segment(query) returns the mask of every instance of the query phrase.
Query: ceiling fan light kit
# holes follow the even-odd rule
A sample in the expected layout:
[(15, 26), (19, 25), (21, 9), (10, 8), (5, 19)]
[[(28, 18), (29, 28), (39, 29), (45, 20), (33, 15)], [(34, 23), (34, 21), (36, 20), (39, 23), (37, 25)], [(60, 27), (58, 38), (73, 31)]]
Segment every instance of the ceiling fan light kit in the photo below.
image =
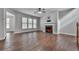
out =
[(46, 9), (42, 8), (38, 8), (36, 13), (41, 14), (42, 13), (46, 13)]

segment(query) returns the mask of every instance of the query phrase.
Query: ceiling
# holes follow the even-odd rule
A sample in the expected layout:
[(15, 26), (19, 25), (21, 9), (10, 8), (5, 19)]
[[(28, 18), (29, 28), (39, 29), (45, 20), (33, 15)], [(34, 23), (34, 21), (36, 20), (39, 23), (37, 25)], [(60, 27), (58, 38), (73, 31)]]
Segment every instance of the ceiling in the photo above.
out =
[(46, 13), (41, 14), (35, 13), (33, 12), (37, 11), (38, 8), (11, 8), (14, 10), (27, 14), (35, 16), (40, 17), (46, 14), (47, 13), (53, 13), (55, 11), (61, 11), (71, 9), (69, 8), (44, 8), (46, 9)]
[(14, 17), (14, 15), (12, 13), (8, 12), (6, 12), (6, 16), (9, 17)]

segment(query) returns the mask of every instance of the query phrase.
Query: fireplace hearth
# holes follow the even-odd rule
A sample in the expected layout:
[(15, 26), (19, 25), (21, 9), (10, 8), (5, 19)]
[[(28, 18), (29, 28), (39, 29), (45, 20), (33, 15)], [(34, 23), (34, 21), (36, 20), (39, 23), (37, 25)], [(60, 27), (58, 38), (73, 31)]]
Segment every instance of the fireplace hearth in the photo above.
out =
[(46, 33), (53, 33), (53, 26), (45, 26), (45, 29)]

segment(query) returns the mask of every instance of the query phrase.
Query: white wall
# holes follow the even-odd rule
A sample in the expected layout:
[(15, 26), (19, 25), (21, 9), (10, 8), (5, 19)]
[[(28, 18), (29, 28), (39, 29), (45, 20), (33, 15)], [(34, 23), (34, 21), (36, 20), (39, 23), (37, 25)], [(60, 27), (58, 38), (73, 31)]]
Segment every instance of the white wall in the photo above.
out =
[(45, 29), (45, 24), (48, 19), (49, 15), (50, 16), (51, 22), (56, 23), (54, 26), (55, 28), (54, 29), (54, 33), (57, 33), (57, 11), (53, 11), (55, 12), (48, 13), (40, 18), (41, 19), (40, 22), (40, 31), (41, 29), (44, 33)]
[(66, 10), (59, 11), (59, 19), (63, 18), (65, 16), (70, 13), (73, 9), (76, 9), (74, 8), (70, 8)]
[(73, 11), (66, 16), (60, 20), (60, 33), (65, 34), (72, 35), (76, 35), (76, 23), (79, 22), (79, 9), (74, 9)]
[[(39, 23), (40, 19), (37, 17), (25, 14), (22, 13), (11, 9), (7, 9), (5, 10), (13, 14), (14, 16), (15, 14), (15, 27), (14, 25), (15, 29), (14, 32), (17, 33), (24, 32), (35, 31), (39, 30), (40, 24), (39, 26), (40, 22)], [(38, 24), (37, 29), (22, 29), (22, 16), (25, 17), (29, 17), (27, 18), (31, 17), (35, 19), (35, 17), (38, 21), (37, 24), (37, 26)]]
[(4, 29), (5, 31), (4, 24), (5, 26), (4, 17), (4, 9), (2, 8), (0, 8), (0, 40), (6, 39), (5, 38), (5, 32)]

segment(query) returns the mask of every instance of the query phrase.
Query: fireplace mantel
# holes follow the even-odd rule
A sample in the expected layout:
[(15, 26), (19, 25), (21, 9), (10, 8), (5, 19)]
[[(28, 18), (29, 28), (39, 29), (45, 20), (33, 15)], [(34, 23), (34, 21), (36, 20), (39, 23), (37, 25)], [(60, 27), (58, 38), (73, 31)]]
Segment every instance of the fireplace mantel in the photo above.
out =
[(48, 22), (44, 23), (44, 25), (55, 25), (56, 23), (51, 22)]
[(49, 22), (45, 22), (47, 23), (44, 23), (44, 28), (43, 32), (45, 32), (45, 27), (48, 26), (52, 26), (53, 30), (52, 28), (53, 34), (55, 34), (55, 27), (56, 23)]
[(45, 24), (55, 24), (57, 23), (49, 22), (45, 22)]

